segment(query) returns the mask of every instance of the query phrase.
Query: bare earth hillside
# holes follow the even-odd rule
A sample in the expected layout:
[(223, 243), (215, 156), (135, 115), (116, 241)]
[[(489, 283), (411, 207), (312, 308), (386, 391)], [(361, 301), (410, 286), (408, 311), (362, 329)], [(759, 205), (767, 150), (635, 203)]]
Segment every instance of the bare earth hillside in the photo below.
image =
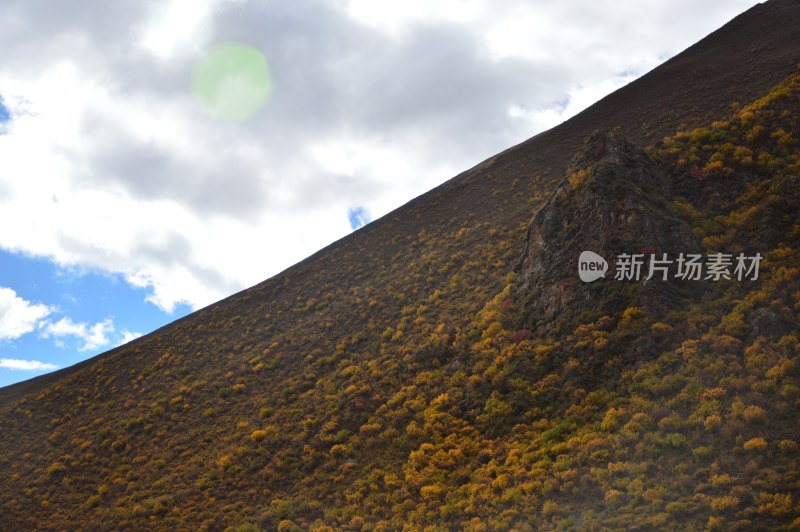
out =
[[(559, 126), (495, 156), (270, 279), (122, 347), (66, 369), (0, 389), (0, 529), (328, 530), (465, 529), (789, 529), (800, 526), (800, 338), (800, 219), (800, 2), (771, 0), (748, 11), (681, 54)], [(710, 280), (614, 280), (615, 256), (628, 251), (649, 258), (684, 253), (762, 256), (758, 278)], [(600, 253), (611, 262), (608, 277), (587, 285), (578, 278), (577, 257), (584, 248)]]

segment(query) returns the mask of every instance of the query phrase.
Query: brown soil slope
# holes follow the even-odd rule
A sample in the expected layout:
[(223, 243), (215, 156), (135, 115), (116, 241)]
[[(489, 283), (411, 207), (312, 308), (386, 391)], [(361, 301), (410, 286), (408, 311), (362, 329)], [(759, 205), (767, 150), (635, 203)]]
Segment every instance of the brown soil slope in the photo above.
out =
[[(136, 341), (145, 342), (154, 335), (168, 334), (177, 325), (204, 319), (212, 307), (226, 306), (226, 312), (240, 312), (234, 308), (243, 295), (259, 291), (259, 298), (272, 296), (272, 287), (290, 283), (307, 283), (309, 271), (331, 272), (342, 268), (341, 260), (353, 247), (384, 249), (376, 261), (361, 263), (360, 283), (370, 278), (369, 272), (386, 271), (388, 260), (403, 248), (393, 243), (421, 231), (446, 231), (460, 225), (467, 215), (480, 219), (491, 219), (493, 226), (513, 227), (529, 219), (533, 210), (525, 201), (509, 202), (509, 196), (527, 197), (538, 191), (549, 191), (560, 178), (567, 163), (589, 133), (596, 129), (620, 127), (627, 136), (641, 145), (646, 145), (676, 131), (690, 129), (708, 123), (729, 111), (732, 103), (751, 101), (795, 71), (800, 61), (800, 5), (790, 0), (772, 0), (757, 5), (649, 73), (603, 99), (561, 125), (542, 133), (479, 164), (358, 231), (332, 244), (271, 279), (167, 326)], [(93, 363), (95, 358), (68, 368), (0, 389), (0, 401), (7, 401), (35, 391)], [(511, 191), (509, 187), (511, 179), (526, 175), (538, 177), (520, 185), (531, 188)], [(123, 347), (98, 356), (105, 357), (130, 348)], [(313, 285), (299, 290), (313, 292)]]
[[(290, 530), (294, 524), (332, 523), (337, 527), (360, 529), (381, 516), (402, 515), (406, 521), (464, 527), (452, 514), (485, 516), (502, 507), (513, 513), (494, 527), (514, 522), (516, 493), (490, 509), (469, 505), (435, 515), (424, 512), (444, 497), (443, 481), (501, 491), (508, 487), (503, 474), (481, 483), (468, 475), (454, 479), (423, 471), (428, 439), (446, 454), (437, 463), (470, 459), (476, 467), (493, 466), (495, 452), (526, 427), (558, 439), (566, 429), (548, 422), (552, 405), (563, 400), (556, 389), (535, 398), (536, 408), (524, 401), (526, 413), (517, 415), (516, 389), (491, 368), (498, 363), (470, 353), (472, 343), (489, 353), (493, 334), (468, 335), (491, 321), (491, 301), (500, 301), (524, 249), (529, 222), (563, 178), (566, 166), (592, 130), (618, 128), (638, 146), (654, 145), (664, 137), (728, 117), (736, 105), (751, 102), (797, 71), (800, 54), (800, 2), (772, 0), (749, 10), (681, 54), (559, 126), (491, 158), (265, 282), (208, 307), (129, 344), (63, 370), (0, 390), (0, 529), (122, 527), (126, 528), (217, 529), (239, 525)], [(783, 495), (764, 492), (753, 505), (782, 519)], [(558, 503), (537, 503), (535, 514), (551, 520), (558, 516)], [(715, 510), (731, 508), (745, 499), (740, 495), (714, 499)], [(368, 500), (369, 491), (403, 495), (403, 502)], [(636, 312), (627, 313), (621, 340), (629, 341)], [(601, 423), (612, 430), (620, 413), (612, 408)], [(623, 494), (612, 488), (604, 498), (614, 504)], [(741, 340), (727, 339), (719, 344), (740, 350)], [(752, 419), (763, 418), (766, 412), (748, 406)], [(691, 512), (691, 504), (681, 502), (674, 513)], [(448, 410), (454, 392), (469, 390)], [(463, 375), (478, 368), (492, 378)], [(539, 346), (536, 359), (557, 348)], [(566, 485), (573, 469), (557, 472)], [(436, 433), (437, 423), (451, 427), (446, 435)], [(352, 511), (360, 507), (372, 517), (366, 520)], [(448, 375), (465, 380), (439, 384)], [(678, 426), (678, 415), (663, 418)], [(487, 437), (494, 443), (473, 448)], [(570, 503), (567, 490), (559, 504)]]

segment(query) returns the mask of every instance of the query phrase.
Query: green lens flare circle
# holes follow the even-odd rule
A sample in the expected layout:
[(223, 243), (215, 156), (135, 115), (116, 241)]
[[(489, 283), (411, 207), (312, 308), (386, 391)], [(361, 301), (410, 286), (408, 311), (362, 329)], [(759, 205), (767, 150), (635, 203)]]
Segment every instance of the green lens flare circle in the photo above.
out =
[(206, 113), (214, 117), (234, 121), (244, 120), (253, 115), (265, 102), (271, 92), (271, 78), (267, 62), (263, 54), (254, 47), (240, 43), (225, 43), (216, 47), (196, 65), (192, 77), (192, 91), (195, 98)]

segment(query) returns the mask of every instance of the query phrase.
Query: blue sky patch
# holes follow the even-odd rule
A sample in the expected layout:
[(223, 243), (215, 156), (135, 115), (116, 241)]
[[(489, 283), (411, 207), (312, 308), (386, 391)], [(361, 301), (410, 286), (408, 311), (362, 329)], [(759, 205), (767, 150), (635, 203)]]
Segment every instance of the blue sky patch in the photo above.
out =
[(369, 223), (371, 220), (365, 209), (362, 207), (356, 207), (348, 211), (348, 217), (351, 228), (354, 230), (358, 229)]
[(0, 95), (0, 123), (6, 122), (11, 119), (11, 114), (7, 107), (5, 106), (4, 101), (2, 95)]
[[(170, 315), (145, 300), (147, 293), (144, 289), (133, 287), (120, 276), (96, 272), (87, 272), (62, 268), (48, 260), (0, 250), (0, 290), (3, 296), (0, 300), (0, 387), (47, 372), (54, 366), (63, 368), (110, 349), (140, 334), (145, 334), (192, 312), (188, 306), (180, 306)], [(20, 311), (29, 312), (34, 316), (25, 322), (26, 326), (20, 329)], [(9, 299), (17, 306), (8, 306)], [(9, 289), (16, 294), (12, 298)]]

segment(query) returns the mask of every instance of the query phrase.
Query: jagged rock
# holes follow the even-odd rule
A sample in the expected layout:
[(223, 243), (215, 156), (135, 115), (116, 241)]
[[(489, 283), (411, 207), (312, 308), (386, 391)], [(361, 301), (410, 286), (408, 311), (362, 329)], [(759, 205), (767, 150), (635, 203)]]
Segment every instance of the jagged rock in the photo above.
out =
[[(668, 254), (672, 259), (679, 253), (697, 252), (699, 247), (689, 225), (675, 214), (670, 204), (668, 179), (651, 158), (617, 131), (595, 131), (569, 165), (564, 179), (545, 205), (535, 216), (530, 226), (523, 255), (517, 268), (516, 297), (522, 309), (522, 326), (535, 330), (552, 332), (607, 314), (612, 315), (631, 305), (642, 306), (650, 312), (662, 311), (676, 299), (675, 282), (658, 280), (642, 281), (648, 272), (645, 264), (640, 281), (614, 281), (616, 258), (620, 253)], [(610, 265), (605, 279), (585, 284), (578, 276), (578, 258), (582, 251), (592, 251), (604, 257)]]

